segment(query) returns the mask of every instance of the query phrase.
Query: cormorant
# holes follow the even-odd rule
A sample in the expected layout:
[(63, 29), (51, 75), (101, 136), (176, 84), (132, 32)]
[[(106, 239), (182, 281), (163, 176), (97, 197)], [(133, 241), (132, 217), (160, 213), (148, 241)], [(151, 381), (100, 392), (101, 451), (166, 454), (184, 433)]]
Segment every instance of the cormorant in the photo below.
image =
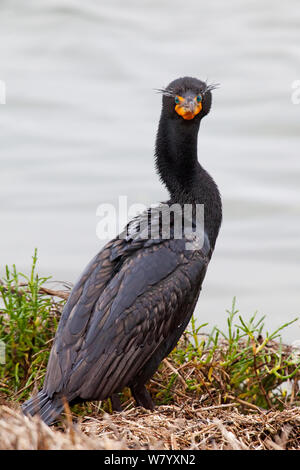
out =
[[(113, 408), (120, 410), (119, 392), (126, 386), (130, 387), (137, 404), (153, 410), (154, 404), (145, 385), (155, 372), (161, 362), (174, 348), (192, 316), (211, 255), (214, 249), (222, 218), (222, 208), (220, 194), (213, 179), (197, 161), (197, 139), (200, 121), (210, 110), (212, 97), (210, 92), (215, 87), (190, 76), (174, 80), (162, 91), (162, 110), (157, 133), (155, 155), (157, 170), (162, 181), (169, 191), (170, 199), (162, 206), (182, 208), (188, 204), (192, 206), (192, 228), (196, 227), (196, 205), (204, 205), (204, 227), (175, 238), (175, 211), (170, 219), (170, 234), (166, 237), (162, 226), (160, 205), (139, 216), (129, 223), (124, 233), (108, 243), (89, 264), (72, 290), (61, 317), (50, 356), (43, 388), (39, 393), (23, 404), (23, 413), (30, 415), (39, 414), (44, 423), (51, 424), (64, 409), (64, 399), (71, 404), (86, 401), (100, 400), (111, 397)], [(146, 228), (150, 227), (149, 214), (152, 224), (159, 227), (155, 237), (141, 237), (138, 228), (146, 221)]]

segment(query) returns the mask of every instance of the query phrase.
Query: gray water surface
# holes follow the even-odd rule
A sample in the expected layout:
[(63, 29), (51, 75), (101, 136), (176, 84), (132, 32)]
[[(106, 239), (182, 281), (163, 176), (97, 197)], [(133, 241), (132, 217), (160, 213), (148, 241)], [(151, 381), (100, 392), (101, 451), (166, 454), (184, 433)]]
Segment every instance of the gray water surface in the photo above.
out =
[[(300, 190), (300, 156), (299, 151), (300, 105), (292, 104), (292, 83), (300, 78), (300, 5), (298, 1), (220, 0), (216, 1), (140, 0), (85, 1), (73, 0), (10, 0), (0, 2), (0, 79), (7, 83), (7, 105), (0, 105), (1, 172), (0, 179), (1, 234), (0, 265), (16, 263), (19, 269), (28, 272), (34, 247), (39, 249), (39, 271), (56, 279), (74, 281), (90, 259), (104, 244), (96, 238), (96, 208), (103, 202), (117, 203), (118, 195), (127, 195), (130, 202), (150, 203), (165, 200), (167, 195), (154, 171), (153, 149), (162, 98), (152, 90), (162, 87), (178, 76), (189, 75), (222, 84), (215, 92), (212, 111), (202, 122), (199, 137), (199, 159), (219, 185), (224, 205), (224, 222), (197, 308), (199, 321), (225, 326), (225, 309), (230, 307), (233, 296), (237, 296), (238, 307), (246, 318), (255, 311), (267, 315), (267, 328), (271, 330), (300, 314)], [(300, 322), (286, 330), (284, 338), (289, 341), (300, 339)]]

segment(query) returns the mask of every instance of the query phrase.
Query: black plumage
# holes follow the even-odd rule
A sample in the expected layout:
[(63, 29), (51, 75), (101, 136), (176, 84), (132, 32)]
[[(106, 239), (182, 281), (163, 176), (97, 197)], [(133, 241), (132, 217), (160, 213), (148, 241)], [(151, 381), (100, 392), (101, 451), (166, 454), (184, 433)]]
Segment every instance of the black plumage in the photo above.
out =
[[(144, 385), (153, 375), (162, 360), (175, 346), (187, 325), (194, 310), (215, 244), (222, 218), (221, 200), (217, 186), (209, 175), (200, 165), (197, 158), (197, 137), (201, 119), (209, 112), (211, 104), (211, 91), (214, 87), (194, 78), (186, 77), (174, 81), (164, 90), (162, 111), (156, 141), (156, 166), (161, 179), (168, 189), (170, 198), (164, 206), (191, 204), (194, 209), (197, 204), (204, 204), (204, 243), (198, 246), (199, 238), (196, 233), (185, 235), (179, 239), (174, 236), (174, 219), (171, 218), (169, 238), (163, 236), (160, 205), (133, 220), (121, 236), (109, 242), (87, 267), (74, 287), (63, 311), (51, 352), (43, 389), (23, 405), (23, 413), (33, 415), (38, 413), (47, 424), (52, 423), (62, 411), (66, 399), (70, 404), (82, 401), (101, 400), (111, 396), (114, 408), (120, 407), (117, 394), (126, 386), (130, 387), (138, 405), (153, 409), (153, 402)], [(147, 219), (146, 228), (150, 225), (148, 217), (150, 213), (158, 225), (159, 236), (155, 238), (138, 237), (138, 227)], [(197, 108), (197, 114), (184, 118), (174, 110), (174, 98), (179, 95), (183, 105), (191, 114)], [(193, 244), (194, 249), (186, 249), (187, 240)], [(195, 211), (192, 219), (195, 226)], [(196, 103), (196, 97), (201, 104)]]

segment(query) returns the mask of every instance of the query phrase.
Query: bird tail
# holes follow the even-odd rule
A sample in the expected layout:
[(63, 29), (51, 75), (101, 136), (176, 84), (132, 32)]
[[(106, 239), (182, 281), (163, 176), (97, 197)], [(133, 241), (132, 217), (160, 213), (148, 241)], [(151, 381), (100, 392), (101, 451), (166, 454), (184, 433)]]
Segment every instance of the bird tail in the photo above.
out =
[(40, 391), (39, 393), (25, 402), (22, 406), (22, 410), (25, 415), (31, 415), (29, 416), (39, 415), (42, 420), (48, 425), (50, 425), (60, 415), (64, 408), (64, 406), (61, 398), (57, 397), (50, 398), (44, 391)]

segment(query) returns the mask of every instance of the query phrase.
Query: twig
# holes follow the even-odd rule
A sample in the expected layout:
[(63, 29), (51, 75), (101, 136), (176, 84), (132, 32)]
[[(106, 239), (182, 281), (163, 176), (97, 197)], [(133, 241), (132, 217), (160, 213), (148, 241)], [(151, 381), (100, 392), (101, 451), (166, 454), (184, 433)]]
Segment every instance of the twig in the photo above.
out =
[(201, 408), (198, 410), (199, 412), (212, 410), (215, 409), (225, 408), (237, 406), (240, 404), (234, 402), (233, 403), (227, 404), (214, 405), (207, 407)]
[[(17, 396), (22, 392), (30, 387), (31, 387), (32, 383), (31, 381), (30, 383), (19, 390), (12, 395), (13, 398)], [(36, 382), (43, 377), (44, 377), (45, 374), (44, 373), (34, 379), (35, 383)]]
[(170, 370), (177, 375), (178, 379), (181, 381), (185, 388), (187, 387), (186, 381), (184, 379), (175, 367), (165, 358), (163, 361)]
[(236, 400), (238, 403), (248, 407), (256, 411), (257, 411), (262, 414), (263, 412), (257, 405), (253, 404), (239, 398), (230, 395), (227, 397)]
[[(59, 290), (55, 290), (44, 287), (40, 287), (38, 291), (38, 293), (43, 294), (45, 294), (58, 297), (67, 300), (70, 294), (70, 292), (69, 291)], [(15, 287), (12, 287), (8, 288), (0, 279), (0, 284), (2, 287), (6, 292), (10, 291), (17, 294), (17, 295), (21, 296), (25, 293), (30, 293), (30, 290), (26, 289), (27, 290), (22, 290)], [(17, 285), (19, 286), (17, 287), (27, 287), (29, 283), (21, 283)]]
[(70, 292), (61, 290), (55, 290), (43, 287), (42, 286), (39, 290), (39, 293), (43, 293), (61, 298), (67, 300), (70, 294)]

